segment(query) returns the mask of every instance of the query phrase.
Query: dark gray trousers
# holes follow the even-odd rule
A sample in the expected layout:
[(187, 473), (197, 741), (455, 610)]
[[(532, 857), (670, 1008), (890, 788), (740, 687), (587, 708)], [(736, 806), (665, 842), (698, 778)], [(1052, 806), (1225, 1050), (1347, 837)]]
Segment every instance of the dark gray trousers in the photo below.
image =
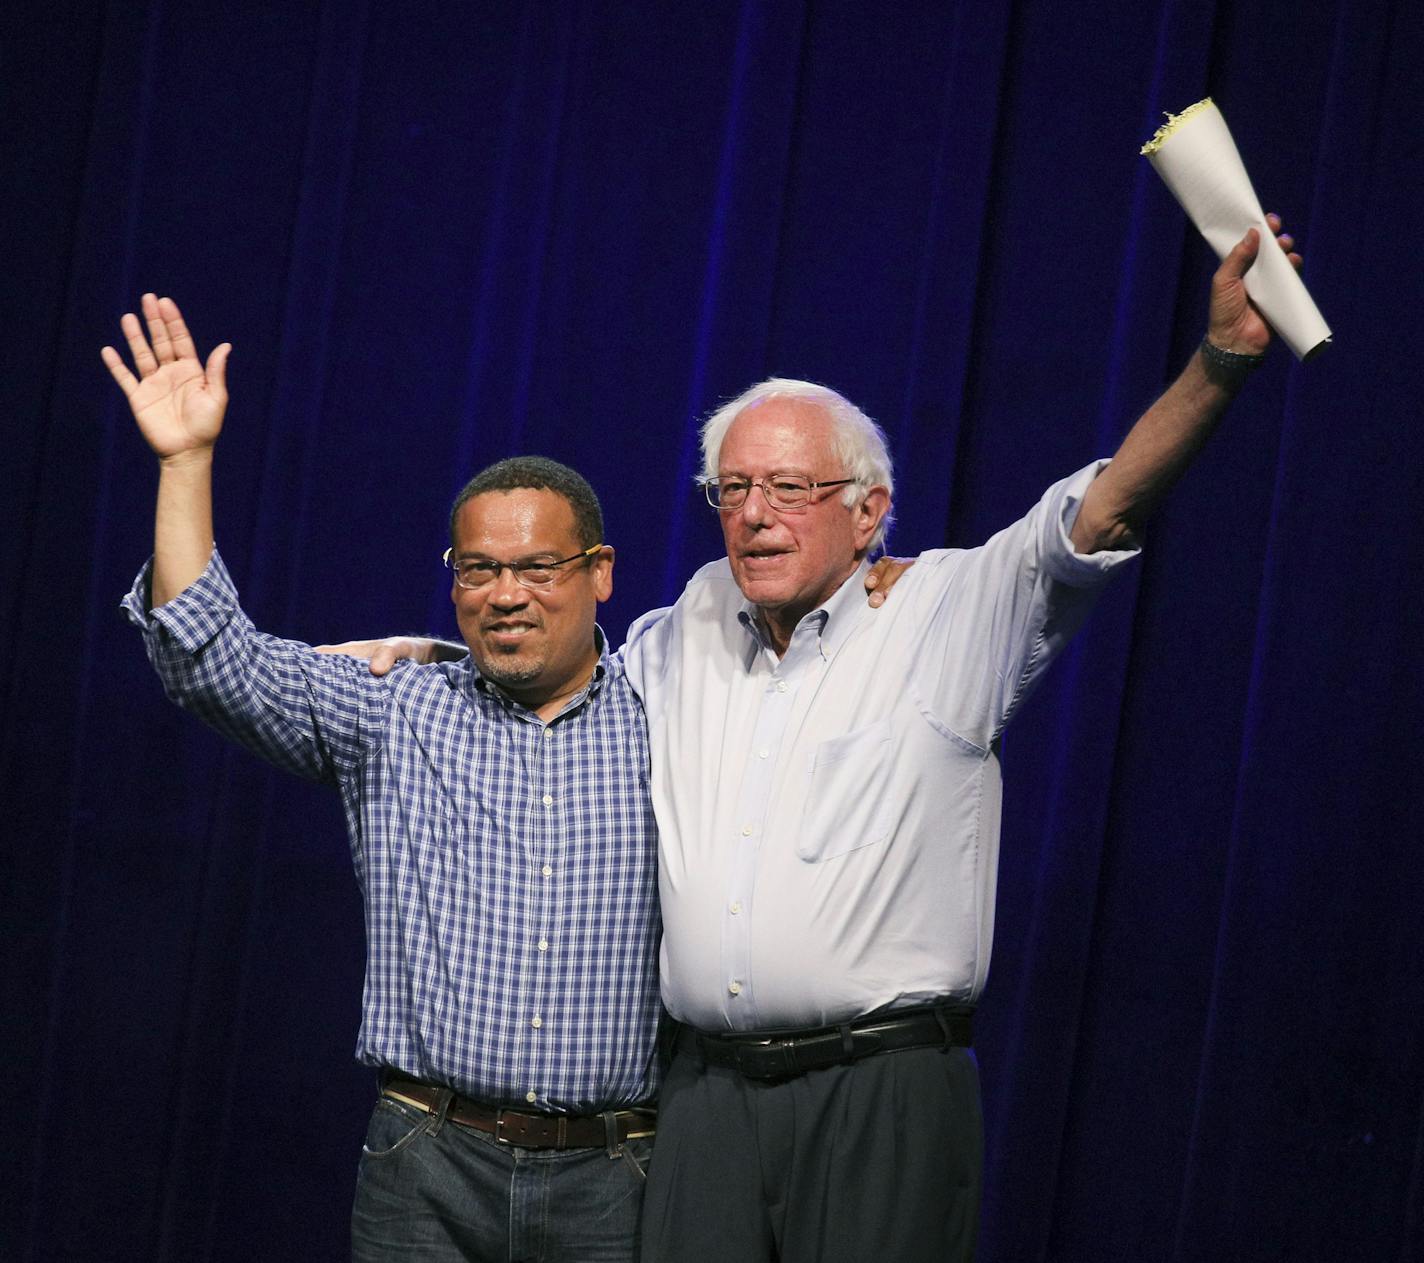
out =
[(982, 1125), (977, 1068), (971, 1053), (962, 1049), (915, 1049), (889, 1053), (771, 1083), (747, 1080), (734, 1070), (704, 1065), (683, 1039), (660, 1096), (658, 1134), (643, 1206), (641, 1263), (868, 1263), (969, 1263), (975, 1253), (982, 1174)]

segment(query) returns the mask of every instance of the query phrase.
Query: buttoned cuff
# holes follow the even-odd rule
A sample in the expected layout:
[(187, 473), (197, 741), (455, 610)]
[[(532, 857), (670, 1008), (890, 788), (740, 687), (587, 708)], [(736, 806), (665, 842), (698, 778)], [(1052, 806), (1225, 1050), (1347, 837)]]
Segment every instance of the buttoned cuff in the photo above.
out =
[(1086, 554), (1075, 551), (1071, 541), (1071, 533), (1088, 488), (1101, 471), (1110, 464), (1110, 460), (1101, 458), (1052, 487), (1045, 497), (1047, 504), (1046, 537), (1043, 541), (1044, 567), (1055, 581), (1076, 587), (1091, 587), (1106, 582), (1119, 567), (1137, 557), (1142, 552), (1139, 545), (1117, 550), (1103, 550)]
[(153, 560), (149, 559), (140, 570), (131, 588), (120, 604), (129, 621), (149, 638), (162, 631), (176, 644), (189, 653), (196, 653), (214, 639), (227, 625), (238, 608), (235, 586), (215, 547), (203, 574), (177, 596), (156, 609), (149, 609)]

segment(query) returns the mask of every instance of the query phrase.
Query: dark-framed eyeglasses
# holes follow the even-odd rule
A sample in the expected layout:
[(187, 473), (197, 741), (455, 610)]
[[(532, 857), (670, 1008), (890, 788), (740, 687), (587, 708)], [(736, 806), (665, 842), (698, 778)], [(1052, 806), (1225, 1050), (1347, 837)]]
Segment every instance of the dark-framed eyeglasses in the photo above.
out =
[(509, 569), (519, 584), (529, 589), (546, 588), (553, 584), (562, 572), (560, 567), (596, 556), (605, 545), (599, 543), (569, 557), (556, 560), (537, 559), (517, 562), (501, 562), (487, 558), (452, 558), (453, 549), (447, 549), (443, 555), (444, 564), (454, 571), (455, 584), (467, 589), (481, 589), (496, 582), (502, 570)]
[(736, 510), (744, 505), (753, 487), (760, 487), (767, 502), (771, 507), (783, 511), (794, 511), (806, 508), (810, 502), (812, 491), (819, 488), (840, 486), (857, 482), (853, 478), (813, 481), (801, 475), (773, 473), (759, 479), (750, 479), (736, 474), (702, 480), (708, 503), (719, 510)]

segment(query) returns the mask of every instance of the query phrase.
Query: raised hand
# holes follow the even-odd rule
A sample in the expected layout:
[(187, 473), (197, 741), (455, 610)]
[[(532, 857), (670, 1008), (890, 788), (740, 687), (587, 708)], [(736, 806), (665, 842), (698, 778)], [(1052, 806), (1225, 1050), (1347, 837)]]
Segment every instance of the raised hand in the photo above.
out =
[(212, 447), (220, 431), (227, 403), (225, 371), (231, 344), (222, 343), (212, 351), (204, 367), (175, 301), (146, 293), (141, 302), (148, 338), (134, 313), (125, 313), (120, 323), (137, 371), (137, 378), (111, 346), (102, 347), (101, 358), (124, 393), (142, 433), (161, 460)]
[[(1212, 345), (1239, 354), (1256, 355), (1263, 354), (1272, 339), (1270, 327), (1250, 300), (1244, 285), (1244, 276), (1256, 258), (1260, 245), (1260, 232), (1253, 227), (1222, 261), (1213, 278), (1209, 324), (1207, 336)], [(1298, 271), (1302, 265), (1302, 256), (1293, 251), (1294, 239), (1282, 231), (1282, 221), (1276, 214), (1267, 214), (1267, 223), (1276, 235), (1277, 243)]]

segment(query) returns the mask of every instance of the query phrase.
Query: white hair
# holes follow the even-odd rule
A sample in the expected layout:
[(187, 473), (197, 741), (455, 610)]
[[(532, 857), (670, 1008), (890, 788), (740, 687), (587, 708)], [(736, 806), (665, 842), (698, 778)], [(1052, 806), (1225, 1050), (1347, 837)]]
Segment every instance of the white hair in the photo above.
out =
[[(816, 383), (794, 379), (768, 378), (720, 407), (705, 420), (701, 432), (704, 480), (717, 477), (721, 445), (732, 422), (747, 409), (772, 399), (790, 399), (820, 408), (832, 422), (832, 445), (846, 472), (855, 482), (845, 488), (841, 500), (848, 508), (856, 504), (870, 487), (881, 484), (888, 490), (893, 505), (893, 470), (885, 435), (878, 424), (838, 392)], [(872, 553), (880, 547), (893, 520), (893, 512), (888, 508), (868, 546)]]

